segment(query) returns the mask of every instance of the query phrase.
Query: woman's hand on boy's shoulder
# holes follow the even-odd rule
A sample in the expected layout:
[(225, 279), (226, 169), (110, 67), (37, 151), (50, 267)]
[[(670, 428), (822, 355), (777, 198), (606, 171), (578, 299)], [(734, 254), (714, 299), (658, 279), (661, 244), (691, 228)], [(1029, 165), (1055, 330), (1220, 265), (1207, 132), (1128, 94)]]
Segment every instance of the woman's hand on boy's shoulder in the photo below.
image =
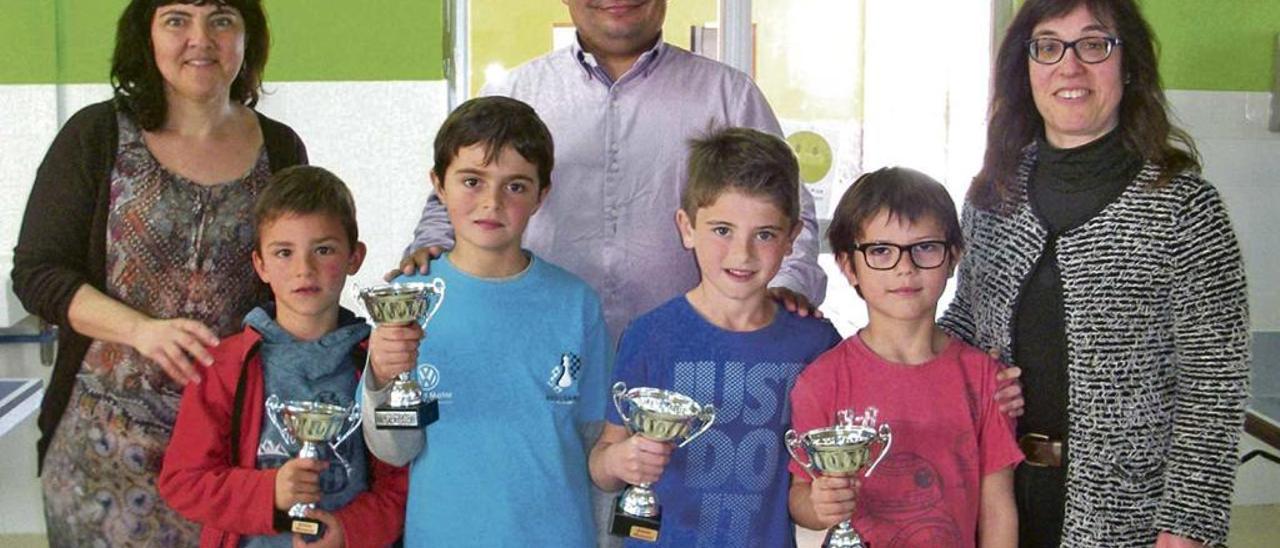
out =
[(997, 390), (994, 396), (999, 405), (1000, 411), (1012, 418), (1020, 417), (1024, 412), (1025, 401), (1023, 397), (1021, 384), (1019, 380), (1021, 369), (1015, 366), (1008, 366), (1000, 370), (996, 376)]
[(416, 249), (412, 252), (403, 258), (398, 268), (388, 271), (384, 276), (384, 280), (389, 282), (398, 276), (405, 275), (419, 274), (424, 275), (429, 272), (429, 264), (431, 260), (441, 255), (446, 249), (444, 246), (429, 246), (422, 248)]
[(221, 342), (210, 328), (198, 321), (184, 318), (162, 319), (145, 318), (136, 322), (130, 332), (130, 345), (141, 354), (159, 365), (164, 372), (178, 384), (185, 385), (189, 382), (200, 382), (204, 367), (211, 366), (214, 361), (210, 350)]
[(768, 289), (770, 295), (774, 300), (783, 305), (786, 310), (802, 317), (812, 316), (816, 318), (823, 318), (822, 312), (809, 301), (807, 297), (786, 287), (776, 286)]
[(1167, 531), (1161, 531), (1158, 536), (1155, 545), (1156, 548), (1200, 548), (1206, 545), (1199, 541), (1176, 535)]

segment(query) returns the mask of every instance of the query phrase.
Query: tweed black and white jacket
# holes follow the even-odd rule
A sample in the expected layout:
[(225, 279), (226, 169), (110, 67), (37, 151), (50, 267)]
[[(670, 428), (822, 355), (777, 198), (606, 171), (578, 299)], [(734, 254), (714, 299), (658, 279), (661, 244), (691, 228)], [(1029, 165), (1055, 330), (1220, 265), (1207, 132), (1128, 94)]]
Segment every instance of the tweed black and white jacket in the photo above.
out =
[[(1244, 270), (1239, 247), (1223, 201), (1213, 187), (1194, 173), (1181, 173), (1164, 187), (1152, 188), (1159, 170), (1148, 163), (1120, 196), (1089, 221), (1057, 237), (1056, 246), (1062, 281), (1068, 357), (1068, 445), (1067, 495), (1062, 542), (1064, 546), (1152, 546), (1159, 530), (1216, 544), (1225, 542), (1249, 377), (1249, 324)], [(998, 348), (1005, 362), (1011, 361), (1013, 316), (1022, 288), (1045, 248), (1049, 234), (1028, 205), (1027, 182), (1036, 161), (1036, 145), (1027, 147), (1006, 212), (979, 209), (966, 202), (961, 220), (968, 249), (960, 262), (956, 296), (940, 323), (945, 329), (978, 348)]]

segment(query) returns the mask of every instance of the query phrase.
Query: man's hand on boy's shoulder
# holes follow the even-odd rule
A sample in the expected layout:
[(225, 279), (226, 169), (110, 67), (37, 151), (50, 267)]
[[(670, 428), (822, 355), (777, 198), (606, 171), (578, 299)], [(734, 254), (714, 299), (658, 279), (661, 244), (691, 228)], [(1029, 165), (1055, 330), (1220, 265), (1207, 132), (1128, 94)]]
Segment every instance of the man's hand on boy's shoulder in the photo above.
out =
[(419, 274), (424, 275), (429, 272), (429, 262), (443, 253), (447, 249), (442, 246), (430, 246), (422, 248), (416, 249), (402, 259), (398, 269), (394, 269), (387, 272), (384, 276), (384, 280), (389, 282), (398, 276), (405, 275)]
[(370, 364), (374, 378), (373, 390), (379, 390), (401, 373), (411, 371), (417, 364), (419, 345), (425, 334), (419, 324), (411, 323), (403, 326), (377, 326), (370, 335), (369, 352)]
[(325, 525), (324, 535), (319, 539), (309, 542), (301, 535), (295, 533), (292, 538), (292, 548), (345, 548), (345, 531), (340, 521), (333, 514), (316, 508), (307, 511), (307, 517), (317, 520)]
[(788, 288), (779, 286), (769, 288), (769, 294), (776, 301), (783, 305), (785, 309), (802, 317), (812, 316), (816, 318), (823, 318), (822, 312), (815, 306), (803, 295)]

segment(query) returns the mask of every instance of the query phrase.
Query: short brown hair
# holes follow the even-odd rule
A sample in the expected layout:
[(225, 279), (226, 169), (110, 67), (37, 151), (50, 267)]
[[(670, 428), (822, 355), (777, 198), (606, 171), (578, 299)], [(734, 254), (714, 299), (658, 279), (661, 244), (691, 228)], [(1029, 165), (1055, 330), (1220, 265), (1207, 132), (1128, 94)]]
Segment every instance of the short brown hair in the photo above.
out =
[(964, 242), (954, 202), (944, 186), (924, 173), (903, 167), (888, 167), (861, 175), (840, 199), (827, 232), (828, 241), (834, 254), (851, 253), (864, 236), (863, 227), (882, 210), (887, 210), (890, 216), (904, 218), (913, 224), (923, 218), (932, 218), (942, 226), (947, 246), (962, 250)]
[(785, 214), (794, 228), (799, 221), (799, 167), (795, 156), (788, 144), (778, 137), (749, 128), (732, 127), (714, 131), (703, 137), (689, 140), (688, 183), (682, 193), (681, 208), (693, 221), (698, 208), (711, 206), (724, 192), (735, 191), (766, 199)]
[(353, 248), (359, 240), (355, 206), (351, 193), (341, 179), (324, 168), (301, 165), (284, 169), (273, 175), (258, 196), (254, 208), (255, 241), (261, 246), (261, 227), (286, 215), (324, 214), (338, 220), (342, 226), (347, 237), (349, 247)]
[(459, 149), (483, 142), (487, 150), (485, 160), (486, 164), (496, 160), (504, 148), (510, 147), (537, 168), (539, 189), (549, 188), (551, 181), (551, 175), (554, 165), (554, 144), (550, 132), (532, 107), (518, 100), (500, 96), (492, 96), (471, 99), (458, 106), (446, 119), (437, 133), (434, 143), (434, 159), (433, 172), (443, 182), (448, 167), (456, 156)]
[(231, 85), (230, 100), (251, 107), (255, 106), (259, 98), (263, 73), (267, 59), (270, 42), (268, 26), (260, 0), (132, 0), (121, 15), (118, 24), (110, 76), (116, 102), (144, 130), (154, 130), (164, 124), (167, 113), (167, 100), (164, 93), (164, 79), (156, 65), (151, 36), (151, 26), (158, 7), (174, 4), (204, 5), (209, 4), (231, 7), (239, 11), (245, 24), (245, 50), (241, 70)]

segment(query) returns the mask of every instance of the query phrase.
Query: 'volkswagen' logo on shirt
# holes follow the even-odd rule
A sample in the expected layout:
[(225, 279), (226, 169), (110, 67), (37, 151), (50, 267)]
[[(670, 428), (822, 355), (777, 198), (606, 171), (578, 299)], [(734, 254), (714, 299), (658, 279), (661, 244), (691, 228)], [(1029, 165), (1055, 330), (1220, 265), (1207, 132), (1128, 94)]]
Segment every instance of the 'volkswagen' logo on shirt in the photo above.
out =
[(428, 363), (419, 364), (418, 374), (422, 384), (423, 391), (429, 391), (434, 389), (438, 386), (440, 378), (440, 373), (436, 367)]

